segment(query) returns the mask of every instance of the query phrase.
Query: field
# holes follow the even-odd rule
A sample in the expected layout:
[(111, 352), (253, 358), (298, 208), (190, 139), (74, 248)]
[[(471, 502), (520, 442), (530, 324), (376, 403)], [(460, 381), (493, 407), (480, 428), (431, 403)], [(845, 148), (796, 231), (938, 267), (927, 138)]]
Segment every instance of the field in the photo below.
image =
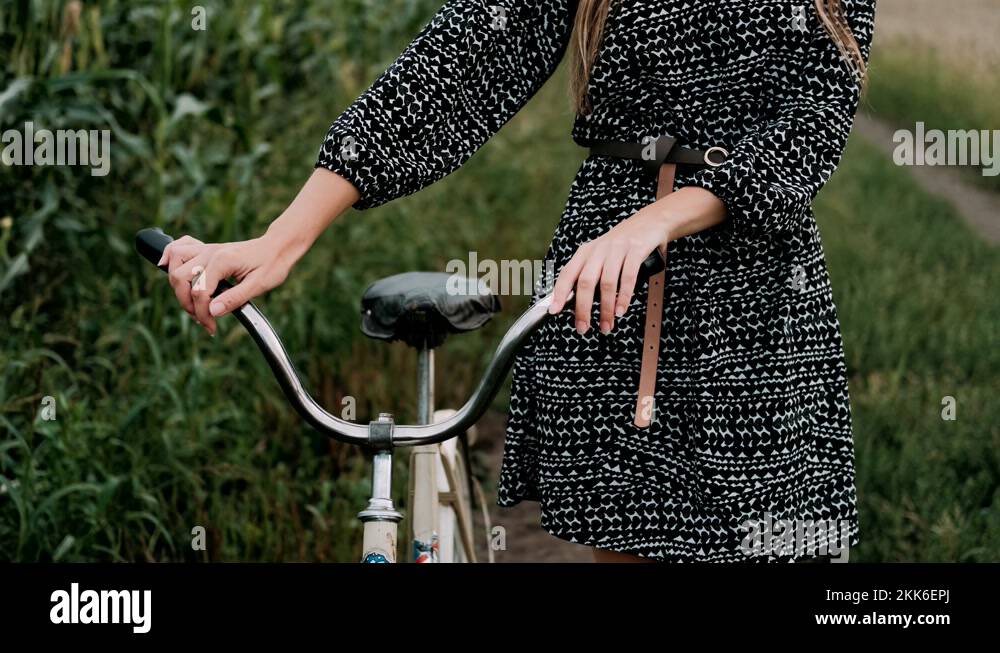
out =
[[(213, 340), (177, 309), (166, 282), (131, 252), (132, 235), (146, 225), (217, 241), (255, 236), (288, 203), (310, 170), (328, 123), (385, 67), (440, 4), (432, 0), (314, 0), (308, 3), (236, 0), (208, 4), (207, 30), (192, 30), (191, 3), (167, 1), (71, 3), (0, 0), (0, 130), (32, 121), (50, 128), (112, 125), (116, 145), (111, 175), (95, 179), (78, 168), (0, 168), (0, 560), (315, 560), (353, 561), (360, 534), (352, 518), (368, 494), (365, 460), (352, 448), (329, 444), (296, 420), (242, 328), (228, 319)], [(995, 332), (1000, 317), (998, 253), (961, 225), (950, 207), (933, 199), (870, 144), (853, 137), (843, 165), (816, 205), (846, 341), (856, 433), (863, 542), (851, 560), (1000, 561), (1000, 361)], [(347, 394), (357, 399), (359, 421), (383, 409), (413, 418), (412, 384), (394, 385), (415, 376), (415, 362), (405, 346), (373, 344), (358, 332), (358, 298), (369, 281), (408, 269), (439, 269), (452, 258), (532, 259), (542, 257), (582, 152), (569, 140), (570, 115), (562, 70), (511, 124), (458, 173), (412, 197), (337, 220), (283, 286), (260, 301), (323, 405), (336, 408)], [(994, 67), (956, 75), (952, 59), (894, 27), (877, 43), (868, 107), (887, 120), (997, 128), (996, 108), (978, 96), (999, 85)], [(448, 342), (439, 358), (450, 383), (438, 386), (440, 404), (454, 404), (466, 394), (503, 330), (525, 304), (510, 300), (503, 317), (481, 332)], [(914, 52), (926, 57), (926, 86), (904, 64)], [(880, 0), (880, 11), (905, 21), (904, 0)], [(195, 526), (207, 528), (208, 551), (193, 551), (189, 540)], [(942, 399), (956, 399), (957, 420), (941, 420)], [(38, 418), (45, 397), (54, 397), (57, 420)], [(948, 81), (967, 101), (940, 103)], [(395, 479), (405, 488), (403, 455)], [(482, 469), (489, 484), (498, 470)]]
[[(1000, 33), (1000, 9), (993, 0), (964, 0), (959, 3), (944, 3), (931, 0), (879, 0), (873, 66), (873, 84), (865, 106), (897, 127), (913, 129), (916, 122), (924, 122), (927, 129), (1000, 130), (1000, 111), (995, 100), (1000, 93), (1000, 41), (982, 35)], [(972, 182), (1000, 192), (1000, 176), (987, 177), (970, 167), (967, 178)]]

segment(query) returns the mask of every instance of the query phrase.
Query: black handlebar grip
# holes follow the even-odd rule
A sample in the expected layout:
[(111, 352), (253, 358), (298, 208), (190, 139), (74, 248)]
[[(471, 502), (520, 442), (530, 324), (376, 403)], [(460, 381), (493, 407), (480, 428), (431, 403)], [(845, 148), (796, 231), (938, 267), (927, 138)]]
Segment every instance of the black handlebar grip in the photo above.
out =
[(658, 249), (654, 249), (652, 253), (646, 258), (640, 266), (638, 274), (638, 281), (648, 281), (648, 279), (656, 274), (665, 270), (665, 262)]
[[(162, 256), (164, 250), (174, 239), (158, 228), (146, 228), (137, 232), (135, 239), (135, 247), (138, 253), (155, 266)], [(213, 298), (233, 287), (227, 280), (221, 280), (212, 294)], [(168, 271), (167, 265), (157, 266), (164, 272)]]
[[(148, 228), (138, 231), (135, 238), (135, 247), (137, 252), (152, 264), (156, 265), (162, 256), (164, 250), (169, 243), (173, 241), (172, 237), (166, 234), (160, 228)], [(167, 271), (166, 266), (159, 266), (163, 271)]]

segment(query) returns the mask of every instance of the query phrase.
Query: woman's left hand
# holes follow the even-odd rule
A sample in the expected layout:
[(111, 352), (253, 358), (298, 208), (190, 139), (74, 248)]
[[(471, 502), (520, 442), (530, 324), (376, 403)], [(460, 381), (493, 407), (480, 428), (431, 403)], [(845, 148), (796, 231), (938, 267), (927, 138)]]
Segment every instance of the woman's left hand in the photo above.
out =
[(576, 286), (575, 303), (576, 330), (582, 335), (590, 328), (595, 289), (600, 288), (600, 331), (606, 334), (612, 330), (615, 318), (624, 315), (632, 299), (640, 266), (653, 250), (658, 248), (664, 256), (670, 236), (662, 205), (651, 204), (617, 225), (603, 235), (581, 246), (560, 273), (554, 287), (554, 297), (548, 312), (554, 314), (561, 311), (571, 290)]

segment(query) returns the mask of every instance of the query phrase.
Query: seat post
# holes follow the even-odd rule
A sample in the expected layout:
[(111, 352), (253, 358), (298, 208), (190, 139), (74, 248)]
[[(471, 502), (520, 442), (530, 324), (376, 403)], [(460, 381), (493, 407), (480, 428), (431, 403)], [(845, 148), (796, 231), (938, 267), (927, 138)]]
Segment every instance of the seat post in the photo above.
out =
[(431, 424), (434, 407), (434, 351), (425, 345), (418, 350), (418, 424)]
[[(438, 486), (439, 444), (415, 446), (410, 453), (410, 500), (412, 524), (412, 561), (417, 562), (439, 562), (439, 511)], [(434, 357), (433, 350), (426, 341), (418, 350), (418, 367), (417, 371), (418, 391), (418, 424), (429, 424), (433, 421), (434, 389)]]

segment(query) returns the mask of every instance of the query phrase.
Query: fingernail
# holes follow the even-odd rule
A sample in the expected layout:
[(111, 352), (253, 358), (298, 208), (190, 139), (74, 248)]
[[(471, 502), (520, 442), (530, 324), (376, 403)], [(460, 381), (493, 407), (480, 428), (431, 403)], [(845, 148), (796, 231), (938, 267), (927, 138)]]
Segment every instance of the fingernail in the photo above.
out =
[(165, 253), (164, 253), (159, 260), (156, 265), (159, 266), (163, 264), (165, 257)]
[(212, 316), (217, 316), (222, 313), (225, 307), (224, 303), (220, 301), (210, 303), (210, 312)]
[(577, 330), (580, 335), (584, 335), (587, 331), (588, 325), (587, 323), (582, 321), (577, 321), (576, 326)]
[(615, 313), (616, 317), (621, 317), (624, 315), (625, 311), (624, 307), (620, 306), (619, 306), (615, 309)]
[(602, 322), (600, 326), (600, 327), (602, 334), (607, 335), (610, 333), (611, 329), (610, 325), (606, 322)]
[(549, 314), (555, 314), (558, 312), (555, 304), (550, 304), (548, 311)]

